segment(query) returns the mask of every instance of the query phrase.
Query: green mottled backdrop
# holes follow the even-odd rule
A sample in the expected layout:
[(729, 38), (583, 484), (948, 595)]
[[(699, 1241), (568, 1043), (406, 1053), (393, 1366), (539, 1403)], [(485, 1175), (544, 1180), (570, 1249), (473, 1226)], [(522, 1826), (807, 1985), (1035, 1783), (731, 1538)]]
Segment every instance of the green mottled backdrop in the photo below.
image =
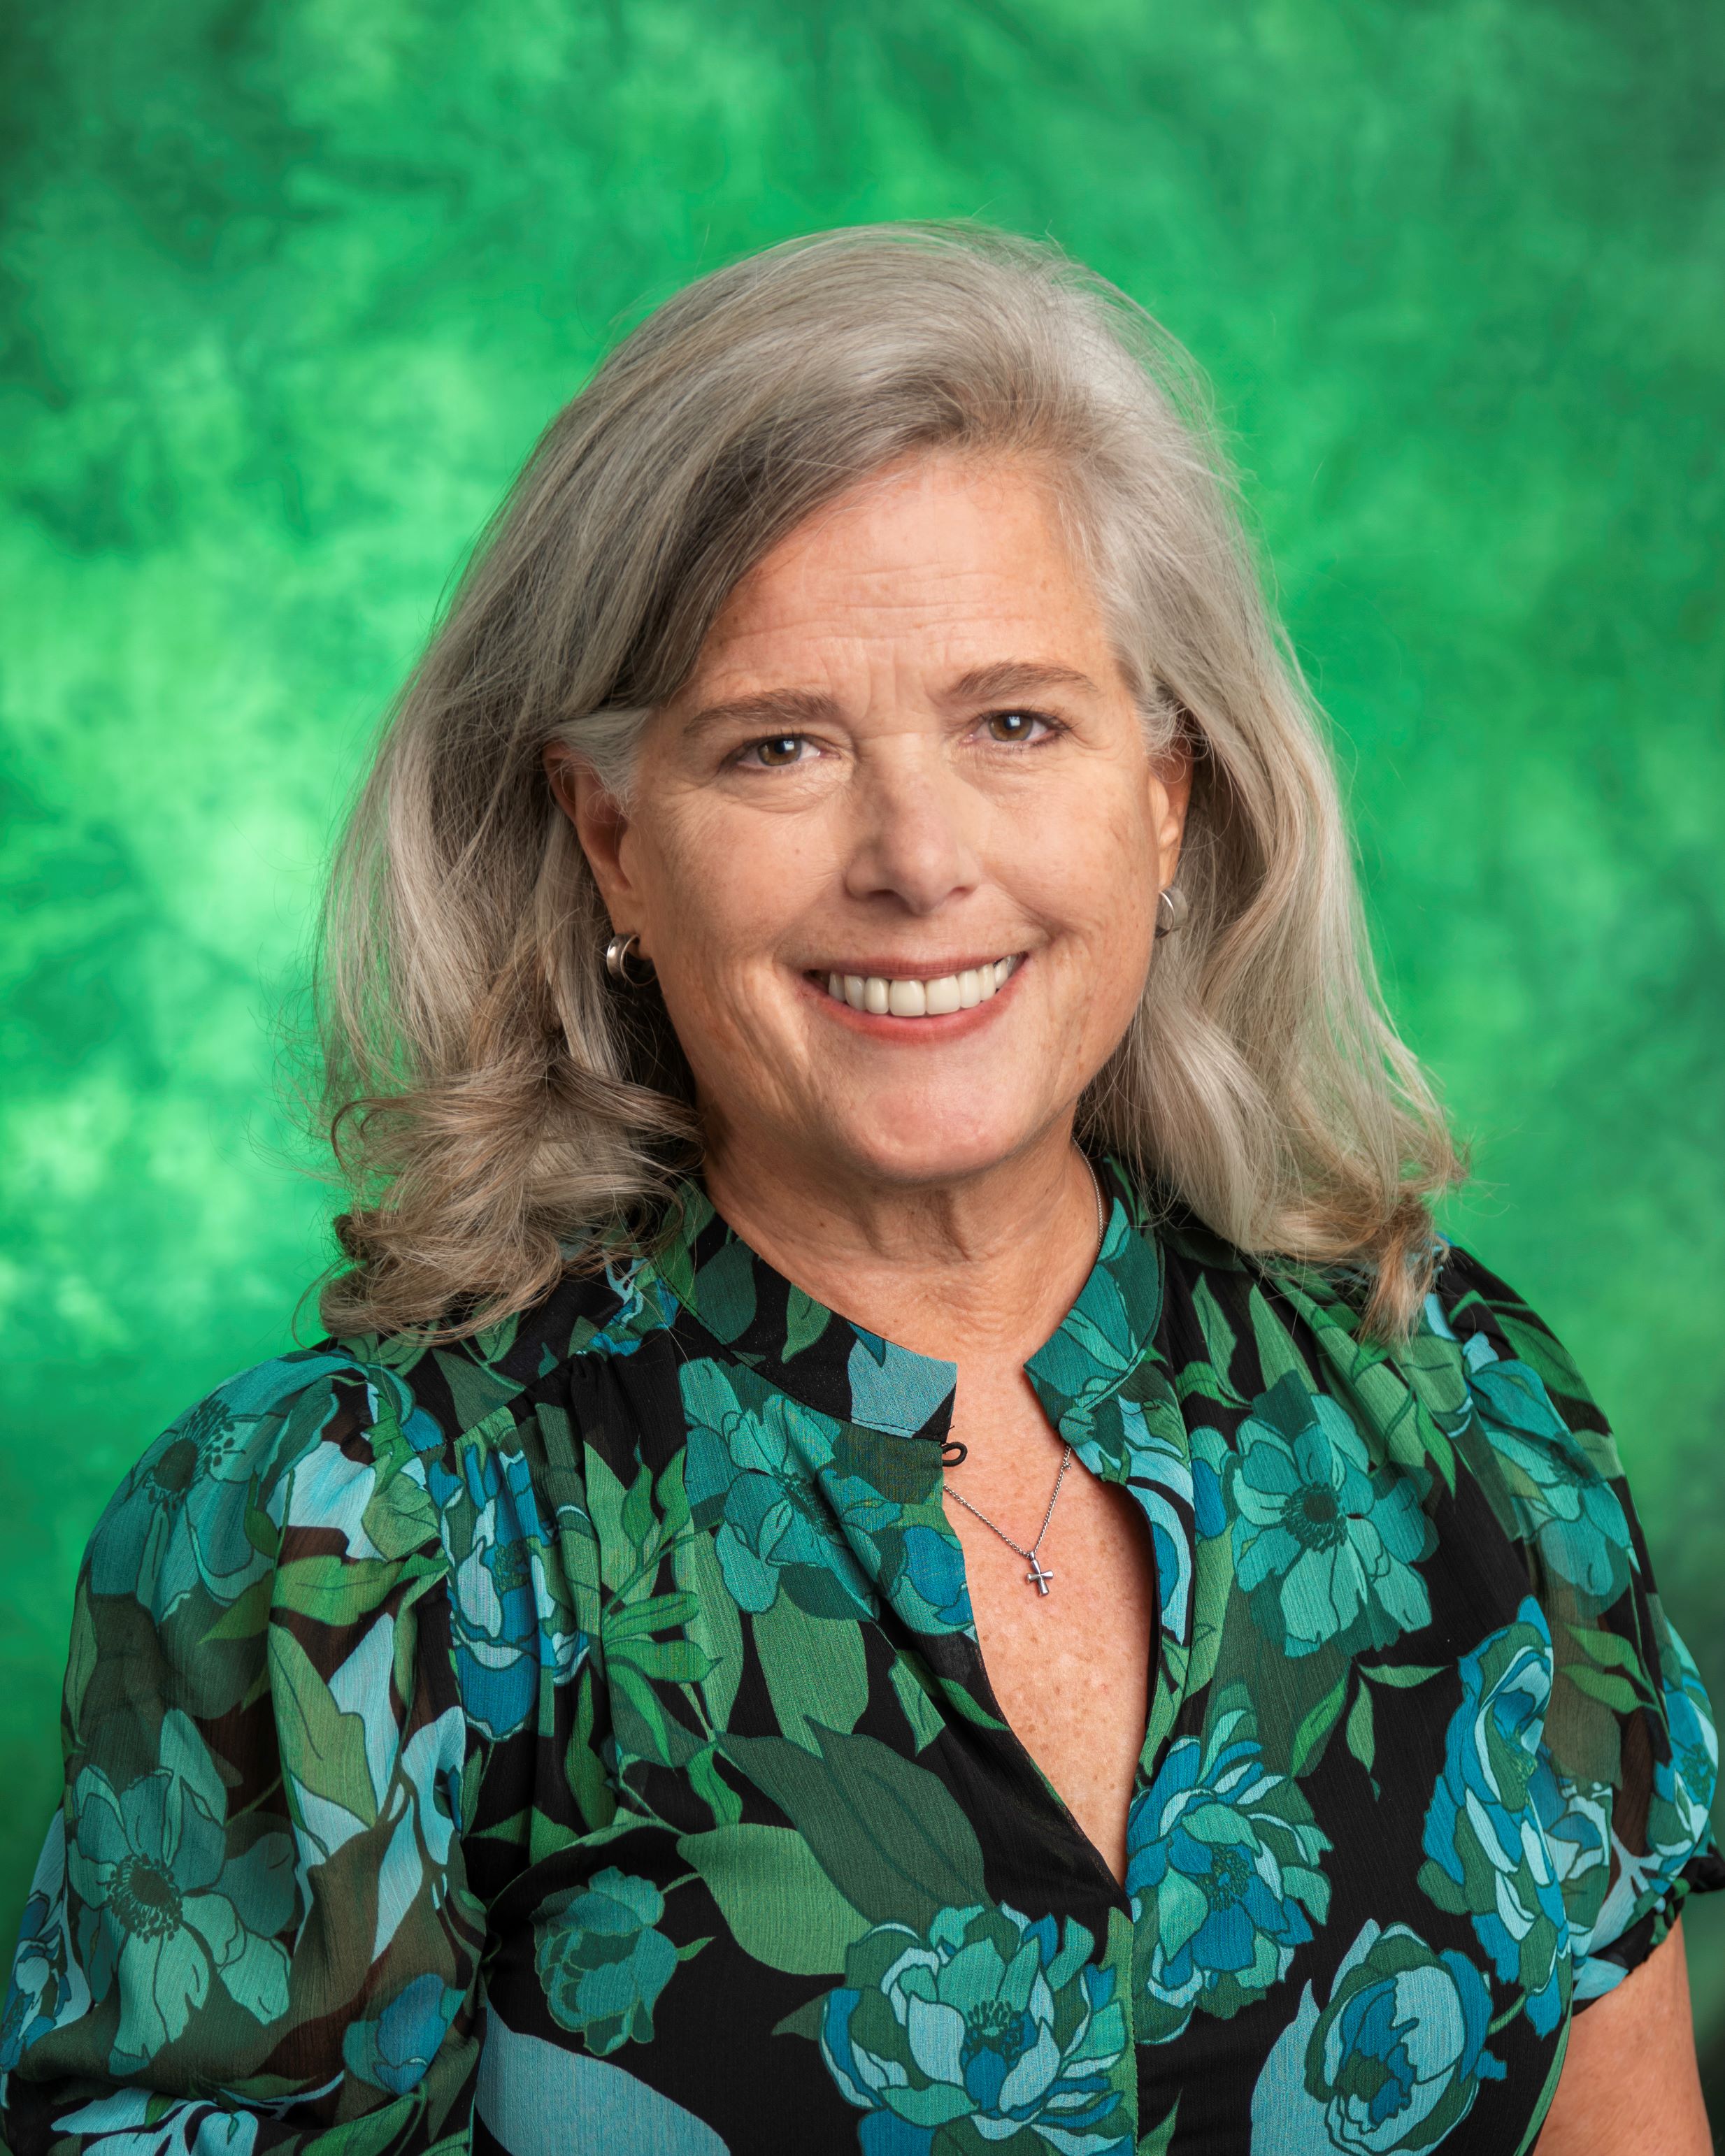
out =
[[(6, 1327), (0, 1492), (0, 1923), (9, 1935), (55, 1783), (54, 1699), (76, 1560), (115, 1478), (163, 1419), (217, 1378), (281, 1347), (323, 1250), (327, 1193), (298, 1168), (278, 1094), (280, 1024), (301, 981), (320, 861), (369, 733), (461, 556), (521, 456), (619, 324), (696, 272), (782, 235), (860, 218), (966, 214), (1055, 237), (1151, 305), (1211, 371), (1299, 651), (1337, 724), (1392, 998), (1475, 1145), (1478, 1178), (1455, 1224), (1567, 1334), (1618, 1424), (1667, 1594), (1716, 1693), (1725, 1698), (1725, 730), (1721, 730), (1725, 11), (1695, 0), (15, 0), (5, 9), (0, 506), (0, 1286)], [(1725, 1911), (1692, 1921), (1702, 2038), (1725, 2066)]]

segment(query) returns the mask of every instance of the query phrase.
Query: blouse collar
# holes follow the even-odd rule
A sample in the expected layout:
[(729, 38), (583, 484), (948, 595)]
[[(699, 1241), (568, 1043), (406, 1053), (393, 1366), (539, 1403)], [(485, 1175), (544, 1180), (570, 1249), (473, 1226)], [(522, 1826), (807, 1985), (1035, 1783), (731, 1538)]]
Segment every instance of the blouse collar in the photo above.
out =
[[(950, 1426), (956, 1383), (954, 1363), (905, 1348), (819, 1303), (782, 1276), (736, 1234), (697, 1184), (681, 1187), (672, 1238), (655, 1254), (654, 1269), (704, 1330), (765, 1383), (810, 1409), (885, 1436), (941, 1441)], [(1096, 1164), (1109, 1214), (1097, 1256), (1066, 1317), (1024, 1367), (1045, 1412), (1063, 1435), (1080, 1449), (1096, 1414), (1157, 1351), (1156, 1337), (1163, 1305), (1163, 1256), (1142, 1199), (1117, 1163), (1110, 1158)]]

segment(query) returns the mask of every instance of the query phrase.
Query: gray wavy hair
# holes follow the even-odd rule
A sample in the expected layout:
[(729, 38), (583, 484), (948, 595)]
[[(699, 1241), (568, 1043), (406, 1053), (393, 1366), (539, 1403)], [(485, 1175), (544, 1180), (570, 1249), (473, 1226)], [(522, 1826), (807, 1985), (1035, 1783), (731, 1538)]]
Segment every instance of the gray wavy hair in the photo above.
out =
[(883, 226), (832, 232), (783, 244), (700, 280), (628, 335), (547, 430), (495, 521), (392, 716), (334, 865), (318, 989), (329, 1131), (352, 1199), (337, 1231), (351, 1263), (324, 1286), (323, 1320), (336, 1332), (413, 1328), (457, 1337), (531, 1304), (569, 1265), (640, 1243), (676, 1175), (700, 1158), (689, 1073), (656, 995), (620, 994), (603, 971), (608, 921), (581, 850), (543, 775), (545, 748), (563, 742), (625, 801), (643, 724), (685, 681), (716, 612), (744, 573), (815, 508), (916, 453), (986, 454), (1034, 461), (1102, 598), (1155, 752), (1184, 739), (1195, 766), (1179, 883), (1190, 905), (1183, 931), (1160, 946), (1132, 1024), (1081, 1103), (1080, 1137), (1113, 1152), (1245, 1253), (1357, 1273), (1372, 1333), (1404, 1332), (1428, 1285), (1435, 1250), (1427, 1200), (1462, 1173), (1434, 1094), (1386, 1015), (1374, 979), (1335, 780), (1317, 714), (1263, 597), (1191, 362), (1155, 322), (1115, 288), (1049, 246), (962, 227)]

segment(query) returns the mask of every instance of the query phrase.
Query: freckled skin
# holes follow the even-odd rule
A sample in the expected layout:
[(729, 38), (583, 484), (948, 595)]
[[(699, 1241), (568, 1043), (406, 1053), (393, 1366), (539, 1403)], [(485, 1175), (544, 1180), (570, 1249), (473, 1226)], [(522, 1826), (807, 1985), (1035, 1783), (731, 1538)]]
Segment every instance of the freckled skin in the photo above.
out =
[[(1096, 1199), (1070, 1135), (1076, 1101), (1127, 1027), (1153, 958), (1155, 899), (1176, 866), (1189, 778), (1183, 757), (1155, 768), (1096, 598), (1065, 547), (1038, 474), (1008, 465), (918, 459), (847, 496), (786, 538), (732, 595), (681, 693), (650, 721), (629, 819), (570, 760), (550, 767), (619, 927), (639, 933), (695, 1074), (708, 1140), (708, 1188), (739, 1234), (813, 1295), (885, 1335), (959, 1366), (954, 1432), (970, 1449), (952, 1483), (1028, 1546), (1045, 1509), (1061, 1450), (1021, 1369), (1068, 1310), (1096, 1255)], [(1125, 1869), (1125, 1815), (1144, 1726), (1154, 1578), (1147, 1536), (1132, 1502), (1073, 1465), (1043, 1555), (1056, 1578), (1046, 1599), (1026, 1584), (1026, 1562), (954, 1504), (988, 1669), (1002, 1710), (1117, 1876)], [(807, 975), (964, 964), (1021, 953), (1027, 962), (1005, 992), (942, 1036), (851, 1024)], [(1016, 698), (963, 693), (964, 677), (1010, 663), (1062, 675)], [(798, 719), (706, 716), (746, 699), (799, 696)], [(795, 732), (795, 750), (752, 746)]]

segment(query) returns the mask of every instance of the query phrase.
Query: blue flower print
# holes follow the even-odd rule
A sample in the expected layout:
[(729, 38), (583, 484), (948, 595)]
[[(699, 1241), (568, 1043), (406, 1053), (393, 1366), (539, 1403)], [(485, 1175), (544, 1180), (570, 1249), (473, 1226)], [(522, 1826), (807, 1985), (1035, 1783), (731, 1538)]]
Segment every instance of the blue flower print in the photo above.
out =
[(1667, 1626), (1661, 1645), (1664, 1703), (1671, 1748), (1670, 1758), (1655, 1763), (1654, 1807), (1649, 1823), (1649, 1844), (1680, 1869), (1706, 1835), (1718, 1776), (1718, 1736), (1698, 1671), (1682, 1639)]
[(1483, 2082), (1504, 2079), (1505, 2066), (1486, 2048), (1491, 2012), (1491, 1994), (1481, 1972), (1459, 1952), (1435, 1953), (1409, 1928), (1367, 1922), (1339, 1968), (1327, 2005), (1320, 2011), (1308, 1983), (1298, 2015), (1277, 2041), (1255, 2084), (1251, 2105), (1251, 2156), (1390, 2156), (1390, 2151), (1427, 2151), (1447, 2138), (1467, 2116)]
[(1411, 1478), (1393, 1467), (1373, 1469), (1368, 1450), (1343, 1407), (1327, 1395), (1312, 1395), (1291, 1372), (1259, 1399), (1239, 1431), (1237, 1452), (1228, 1464), (1225, 1486), (1237, 1574), (1259, 1626), (1291, 1656), (1304, 1656), (1333, 1641), (1344, 1654), (1383, 1646), (1430, 1622), (1427, 1589), (1414, 1566), (1435, 1548), (1435, 1534)]
[[(1710, 1815), (1717, 1781), (1718, 1745), (1717, 1732), (1696, 1666), (1680, 1635), (1663, 1625), (1660, 1640), (1664, 1717), (1670, 1739), (1670, 1757), (1654, 1759), (1644, 1855), (1620, 1841), (1614, 1845), (1618, 1866), (1597, 1929), (1599, 1936), (1615, 1939), (1670, 1896), (1673, 1884), (1697, 1849), (1705, 1845), (1710, 1833)], [(1620, 1964), (1592, 1957), (1578, 1971), (1577, 1996), (1590, 1998), (1614, 1987), (1625, 1973)]]
[(915, 1592), (927, 1614), (925, 1630), (968, 1630), (973, 1622), (961, 1547), (955, 1537), (929, 1527), (913, 1525), (904, 1531), (904, 1585)]
[(850, 1394), (850, 1420), (869, 1430), (906, 1435), (919, 1430), (952, 1391), (955, 1373), (952, 1364), (917, 1354), (858, 1327), (847, 1364)]
[(81, 1964), (67, 1935), (64, 1899), (65, 1840), (64, 1813), (55, 1813), (39, 1857), (26, 1905), (0, 2029), (0, 2076), (13, 2069), (27, 2050), (55, 2027), (82, 2015), (91, 1999)]
[[(1130, 1493), (1142, 1509), (1150, 1530), (1158, 1595), (1158, 1617), (1163, 1630), (1183, 1642), (1189, 1636), (1194, 1582), (1192, 1534), (1185, 1522), (1194, 1512), (1196, 1498), (1194, 1468), (1185, 1441), (1177, 1444), (1152, 1430), (1141, 1402), (1122, 1397), (1114, 1409), (1121, 1439), (1121, 1456)], [(1075, 1445), (1075, 1450), (1095, 1472), (1101, 1469), (1111, 1447), (1091, 1438)]]
[[(429, 1870), (439, 1880), (447, 1866), (461, 1809), (462, 1772), (465, 1757), (466, 1732), (464, 1709), (453, 1705), (434, 1722), (419, 1727), (400, 1748), (398, 1765), (386, 1763), (388, 1754), (381, 1745), (373, 1772), (384, 1784), (379, 1799), (381, 1819), (394, 1822), (388, 1848), (381, 1866), (372, 1951), (374, 1961), (386, 1951), (413, 1904)], [(302, 1810), (307, 1808), (304, 1785), (295, 1784)]]
[(1568, 2000), (1571, 1949), (1562, 1889), (1530, 1788), (1536, 1773), (1553, 1678), (1551, 1640), (1543, 1611), (1531, 1596), (1522, 1602), (1515, 1621), (1489, 1636), (1460, 1663), (1462, 1697), (1447, 1731), (1444, 1764), (1428, 1810), (1422, 1840), (1428, 1861), (1420, 1873), (1421, 1889), (1450, 1914), (1466, 1913), (1500, 1979), (1521, 1987), (1530, 2023), (1541, 2035), (1552, 2033)]
[(376, 2016), (351, 2023), (343, 2033), (342, 2056), (347, 2068), (362, 2080), (394, 2096), (404, 2095), (418, 2086), (443, 2042), (464, 1998), (461, 1991), (445, 1985), (435, 1974), (425, 1973), (407, 1984)]
[(1091, 1961), (1091, 1934), (1068, 1918), (1063, 1941), (1052, 1917), (1034, 1923), (1013, 1909), (972, 1907), (941, 1910), (926, 1935), (901, 1923), (876, 1926), (846, 1950), (845, 1984), (828, 1994), (821, 2036), (823, 2056), (845, 2100), (870, 2113), (860, 2136), (867, 2156), (929, 2156), (938, 2133), (942, 2156), (979, 2156), (1008, 2141), (1014, 2149), (1059, 2151), (1059, 2156), (1130, 2156), (1131, 2144), (1114, 2072), (1126, 2051), (1126, 2025), (1111, 1972)]
[(1225, 1481), (1232, 1452), (1221, 1432), (1211, 1425), (1194, 1427), (1190, 1434), (1195, 1531), (1199, 1538), (1208, 1541), (1219, 1537), (1228, 1530), (1228, 1513), (1224, 1494)]
[(1609, 1783), (1577, 1781), (1558, 1773), (1543, 1749), (1529, 1784), (1529, 1793), (1564, 1907), (1572, 1958), (1579, 1976), (1597, 1929), (1610, 1876), (1612, 1849), (1611, 1816), (1614, 1792)]
[(1328, 1912), (1329, 1884), (1317, 1866), (1330, 1842), (1317, 1826), (1296, 1784), (1265, 1768), (1243, 1688), (1232, 1686), (1219, 1702), (1204, 1742), (1184, 1738), (1171, 1747), (1153, 1782), (1134, 1799), (1128, 1819), (1127, 1890), (1132, 1898), (1139, 2041), (1167, 2041), (1182, 2034), (1197, 2008), (1225, 2019), (1259, 1999), (1286, 1974), (1296, 1949), (1310, 1941)]
[(291, 1915), (294, 1898), (292, 1845), (286, 1835), (265, 1833), (234, 1856), (228, 1856), (224, 1785), (188, 1717), (171, 1709), (162, 1722), (158, 1765), (117, 1791), (100, 1768), (85, 1768), (72, 1789), (74, 1839), (67, 1856), (68, 1881), (83, 1906), (78, 1941), (93, 1995), (100, 2002), (118, 1984), (121, 2010), (110, 2059), (115, 2072), (135, 2071), (183, 2031), (215, 1977), (238, 2005), (263, 2024), (280, 2017), (287, 2005), (287, 1954), (276, 1936)]
[[(235, 1378), (181, 1416), (148, 1450), (116, 1496), (91, 1544), (91, 1588), (98, 1594), (136, 1594), (146, 1582), (159, 1622), (201, 1586), (219, 1608), (226, 1608), (267, 1570), (270, 1557), (254, 1544), (246, 1520), (253, 1481), (278, 1448), (278, 1418), (284, 1399), (308, 1393), (308, 1380), (341, 1365), (339, 1358), (279, 1358)], [(314, 1403), (321, 1397), (316, 1386), (309, 1388)]]
[(551, 2015), (560, 2025), (582, 2035), (590, 2051), (602, 2056), (615, 2051), (627, 2041), (649, 2041), (654, 2035), (653, 2009), (677, 1965), (678, 1950), (655, 1927), (665, 1912), (664, 1896), (651, 1881), (612, 1867), (600, 1871), (582, 1891), (545, 1905), (536, 1918), (536, 1963)]
[[(833, 1493), (817, 1491), (809, 1480), (809, 1467), (830, 1466), (838, 1425), (765, 1389), (758, 1408), (741, 1398), (732, 1373), (710, 1361), (685, 1364), (679, 1377), (688, 1427), (685, 1485), (696, 1526), (716, 1528), (716, 1551), (725, 1584), (740, 1608), (757, 1614), (773, 1606), (782, 1589), (810, 1615), (853, 1618), (874, 1614), (869, 1583), (834, 1519)], [(859, 1486), (854, 1495), (864, 1515), (850, 1524), (861, 1540), (869, 1537), (868, 1513), (881, 1509), (878, 1495)]]
[(153, 2089), (127, 2087), (95, 2099), (54, 2120), (56, 2131), (84, 2137), (80, 2145), (94, 2156), (253, 2156), (260, 2123), (258, 2110), (230, 2110), (207, 2101), (187, 2100), (167, 2104)]
[(649, 1265), (639, 1261), (624, 1267), (607, 1266), (605, 1281), (619, 1298), (619, 1307), (603, 1327), (576, 1343), (584, 1352), (624, 1358), (636, 1353), (648, 1337), (674, 1324), (680, 1307), (669, 1284)]
[(539, 1514), (526, 1459), (521, 1454), (475, 1445), (465, 1453), (459, 1481), (435, 1460), (429, 1465), (428, 1486), (439, 1510), (441, 1536), (450, 1564), (457, 1678), (465, 1707), (476, 1727), (499, 1741), (526, 1725), (538, 1703), (542, 1668), (549, 1668), (555, 1683), (567, 1683), (578, 1671), (589, 1643), (551, 1595), (542, 1554), (548, 1538)]
[[(1611, 1879), (1588, 1931), (1577, 1925), (1575, 1903), (1569, 1901), (1576, 1968), (1574, 1995), (1577, 2000), (1592, 1999), (1616, 1987), (1627, 1973), (1623, 1964), (1593, 1950), (1595, 1941), (1615, 1942), (1670, 1896), (1672, 1885), (1698, 1849), (1708, 1845), (1710, 1814), (1717, 1779), (1717, 1737), (1696, 1666), (1679, 1635), (1661, 1625), (1659, 1635), (1665, 1723), (1671, 1740), (1670, 1757), (1654, 1760), (1643, 1849), (1618, 1837), (1610, 1826), (1610, 1788), (1600, 1784), (1597, 1794), (1606, 1816), (1603, 1829)], [(1564, 1843), (1547, 1828), (1554, 1861), (1562, 1866), (1565, 1856)]]
[(1522, 1533), (1537, 1545), (1551, 1569), (1601, 1609), (1610, 1607), (1626, 1589), (1635, 1559), (1622, 1502), (1558, 1413), (1539, 1375), (1525, 1363), (1499, 1358), (1489, 1341), (1476, 1333), (1463, 1348), (1469, 1387), (1476, 1413), (1503, 1469)]

